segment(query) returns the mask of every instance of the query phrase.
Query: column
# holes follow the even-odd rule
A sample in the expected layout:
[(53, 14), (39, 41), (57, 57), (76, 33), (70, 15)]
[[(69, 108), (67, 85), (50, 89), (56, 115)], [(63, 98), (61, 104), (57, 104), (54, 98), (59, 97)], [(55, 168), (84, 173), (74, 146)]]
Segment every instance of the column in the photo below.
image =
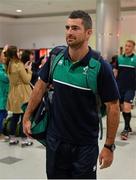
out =
[(96, 49), (101, 52), (102, 55), (106, 60), (111, 61), (111, 57), (116, 54), (118, 53), (119, 37), (120, 19), (120, 0), (97, 0), (96, 9)]

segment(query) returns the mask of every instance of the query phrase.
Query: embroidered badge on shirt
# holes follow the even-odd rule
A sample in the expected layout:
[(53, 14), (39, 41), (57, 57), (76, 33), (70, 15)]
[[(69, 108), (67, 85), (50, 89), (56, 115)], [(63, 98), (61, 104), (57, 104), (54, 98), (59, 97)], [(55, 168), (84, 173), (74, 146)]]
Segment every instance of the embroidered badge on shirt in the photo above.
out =
[(62, 65), (63, 64), (63, 60), (60, 60), (58, 63), (58, 65)]
[(86, 75), (88, 70), (88, 66), (87, 66), (83, 68), (83, 74), (85, 74)]

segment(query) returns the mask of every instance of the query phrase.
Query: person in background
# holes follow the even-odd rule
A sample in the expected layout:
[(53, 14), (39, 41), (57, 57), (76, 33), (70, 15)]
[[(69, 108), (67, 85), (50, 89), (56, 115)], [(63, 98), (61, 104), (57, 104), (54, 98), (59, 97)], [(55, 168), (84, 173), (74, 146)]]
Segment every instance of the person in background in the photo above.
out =
[(31, 81), (30, 81), (33, 86), (34, 86), (36, 82), (38, 79), (39, 65), (41, 61), (40, 60), (37, 62), (34, 61), (34, 55), (33, 51), (29, 50), (25, 50), (22, 52), (21, 59), (21, 60), (24, 64), (27, 63), (30, 65), (31, 65), (32, 76)]
[(41, 69), (48, 60), (48, 56), (41, 56), (39, 60), (39, 71)]
[[(72, 12), (69, 16), (65, 25), (66, 31), (66, 41), (68, 45), (59, 62), (57, 63), (52, 75), (53, 77), (52, 82), (54, 89), (52, 104), (52, 115), (47, 128), (46, 143), (46, 165), (47, 177), (50, 179), (96, 179), (97, 161), (99, 149), (98, 148), (99, 120), (97, 108), (96, 95), (93, 89), (93, 85), (97, 84), (97, 90), (102, 100), (107, 105), (107, 130), (105, 144), (100, 153), (99, 158), (100, 167), (101, 169), (109, 167), (112, 163), (113, 159), (113, 152), (115, 148), (114, 142), (119, 122), (119, 94), (117, 86), (111, 67), (102, 57), (98, 60), (92, 57), (94, 51), (88, 45), (89, 39), (92, 33), (92, 21), (90, 16), (86, 12), (79, 10)], [(37, 82), (33, 91), (26, 111), (23, 118), (23, 126), (24, 132), (27, 136), (31, 136), (31, 124), (30, 117), (32, 113), (38, 105), (45, 92), (47, 91), (49, 85), (50, 60), (50, 56), (49, 59), (42, 68), (39, 74), (40, 78)], [(88, 68), (88, 65), (93, 60), (93, 67)], [(88, 76), (89, 83), (87, 83), (87, 69), (90, 73)], [(93, 78), (97, 70), (98, 74), (97, 79)]]
[(121, 55), (123, 55), (123, 46), (120, 46), (119, 53)]
[[(117, 63), (117, 57), (118, 57), (117, 53), (116, 55), (112, 56), (110, 64), (111, 64), (113, 70), (113, 72), (115, 68)], [(119, 54), (118, 52), (119, 55), (123, 55), (123, 48), (124, 47), (120, 46), (119, 50)], [(117, 72), (114, 72), (115, 78), (117, 76), (116, 73)]]
[[(31, 66), (27, 64), (24, 65), (18, 57), (17, 52), (17, 47), (15, 46), (9, 46), (7, 49), (6, 54), (7, 60), (8, 58), (7, 67), (7, 72), (9, 77), (10, 83), (10, 90), (8, 98), (8, 110), (12, 112), (13, 113), (10, 126), (10, 137), (9, 144), (11, 145), (15, 145), (19, 143), (19, 142), (15, 135), (16, 131), (17, 124), (21, 119), (23, 115), (23, 113), (21, 109), (22, 104), (29, 101), (30, 96), (32, 91), (29, 82), (30, 84), (31, 76), (32, 78)], [(21, 144), (22, 145), (26, 144), (27, 145), (32, 145), (32, 142), (27, 138), (23, 138)]]
[(120, 100), (120, 104), (122, 113), (124, 120), (124, 128), (122, 132), (121, 133), (121, 139), (123, 140), (127, 140), (128, 138), (129, 132), (132, 132), (132, 129), (130, 125), (131, 117), (131, 109), (133, 101), (135, 95), (136, 85), (136, 56), (134, 53), (135, 46), (135, 42), (132, 40), (127, 40), (124, 50), (124, 54), (118, 56), (116, 62), (117, 62), (115, 66), (114, 67), (114, 73), (116, 77), (121, 97)]
[(113, 57), (112, 55), (111, 62), (110, 62), (114, 75), (116, 79), (117, 76), (117, 72), (115, 68), (116, 68), (117, 64), (117, 59), (118, 55), (114, 55)]
[(4, 54), (5, 49), (6, 51), (6, 45), (5, 48), (2, 48), (4, 49), (0, 51), (0, 138), (1, 138), (5, 137), (3, 135), (2, 129), (3, 125), (3, 121), (7, 116), (8, 112), (7, 111), (7, 102), (9, 90), (9, 79), (7, 74), (6, 71), (5, 62), (6, 64), (6, 58)]
[(117, 59), (118, 55), (113, 55), (115, 56), (112, 56), (110, 64), (111, 64), (113, 70), (115, 68), (117, 61)]

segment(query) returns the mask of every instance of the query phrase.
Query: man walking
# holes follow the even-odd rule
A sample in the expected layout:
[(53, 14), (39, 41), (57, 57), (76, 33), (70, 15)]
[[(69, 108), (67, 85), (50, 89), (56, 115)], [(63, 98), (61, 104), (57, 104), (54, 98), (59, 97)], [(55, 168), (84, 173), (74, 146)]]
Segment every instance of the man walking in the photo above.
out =
[(124, 119), (124, 125), (125, 123), (124, 129), (121, 133), (121, 139), (123, 140), (127, 140), (129, 132), (132, 132), (131, 125), (130, 127), (131, 115), (131, 109), (133, 101), (135, 95), (136, 83), (136, 55), (134, 54), (135, 42), (131, 40), (128, 40), (125, 45), (125, 50), (124, 54), (118, 56), (117, 58), (117, 62), (114, 68), (114, 72), (116, 73), (116, 77), (120, 93), (121, 97), (120, 101), (122, 114)]
[[(46, 156), (47, 164), (46, 162), (47, 177), (50, 179), (96, 179), (97, 160), (99, 152), (98, 147), (99, 120), (96, 99), (96, 90), (107, 107), (107, 130), (105, 144), (99, 156), (99, 160), (101, 168), (107, 168), (112, 164), (113, 158), (113, 152), (115, 148), (114, 142), (119, 121), (119, 95), (116, 83), (110, 65), (101, 58), (97, 59), (93, 50), (87, 45), (92, 32), (92, 21), (90, 16), (86, 12), (79, 10), (72, 12), (69, 16), (65, 25), (66, 31), (66, 41), (68, 46), (54, 69), (52, 76), (52, 82), (54, 89), (52, 108), (52, 116), (49, 122), (47, 131), (46, 140), (47, 143), (46, 148)], [(36, 84), (34, 89), (26, 112), (23, 120), (24, 132), (26, 135), (30, 135), (31, 123), (29, 119), (31, 114), (38, 105), (49, 84), (50, 58), (49, 59), (40, 72), (40, 79)]]

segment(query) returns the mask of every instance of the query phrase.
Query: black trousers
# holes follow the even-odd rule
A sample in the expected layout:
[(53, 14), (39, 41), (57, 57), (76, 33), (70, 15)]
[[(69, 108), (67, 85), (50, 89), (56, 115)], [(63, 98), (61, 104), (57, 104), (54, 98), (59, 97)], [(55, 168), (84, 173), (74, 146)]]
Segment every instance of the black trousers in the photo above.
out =
[(86, 145), (80, 146), (82, 145), (76, 145), (68, 143), (61, 142), (51, 137), (47, 137), (46, 154), (46, 164), (47, 178), (50, 179), (96, 179), (97, 161), (99, 151), (98, 148), (98, 144), (92, 144)]
[(21, 119), (21, 120), (19, 127), (19, 131), (18, 129), (19, 133), (19, 136), (22, 137), (26, 137), (26, 136), (23, 132), (22, 120), (23, 114), (24, 113), (18, 113), (20, 114), (13, 113), (10, 125), (10, 130), (9, 134), (12, 135), (16, 135), (16, 131), (17, 125), (20, 119)]
[(19, 117), (20, 119), (21, 114), (17, 114), (13, 113), (10, 125), (10, 135), (15, 135), (17, 124), (19, 121)]

